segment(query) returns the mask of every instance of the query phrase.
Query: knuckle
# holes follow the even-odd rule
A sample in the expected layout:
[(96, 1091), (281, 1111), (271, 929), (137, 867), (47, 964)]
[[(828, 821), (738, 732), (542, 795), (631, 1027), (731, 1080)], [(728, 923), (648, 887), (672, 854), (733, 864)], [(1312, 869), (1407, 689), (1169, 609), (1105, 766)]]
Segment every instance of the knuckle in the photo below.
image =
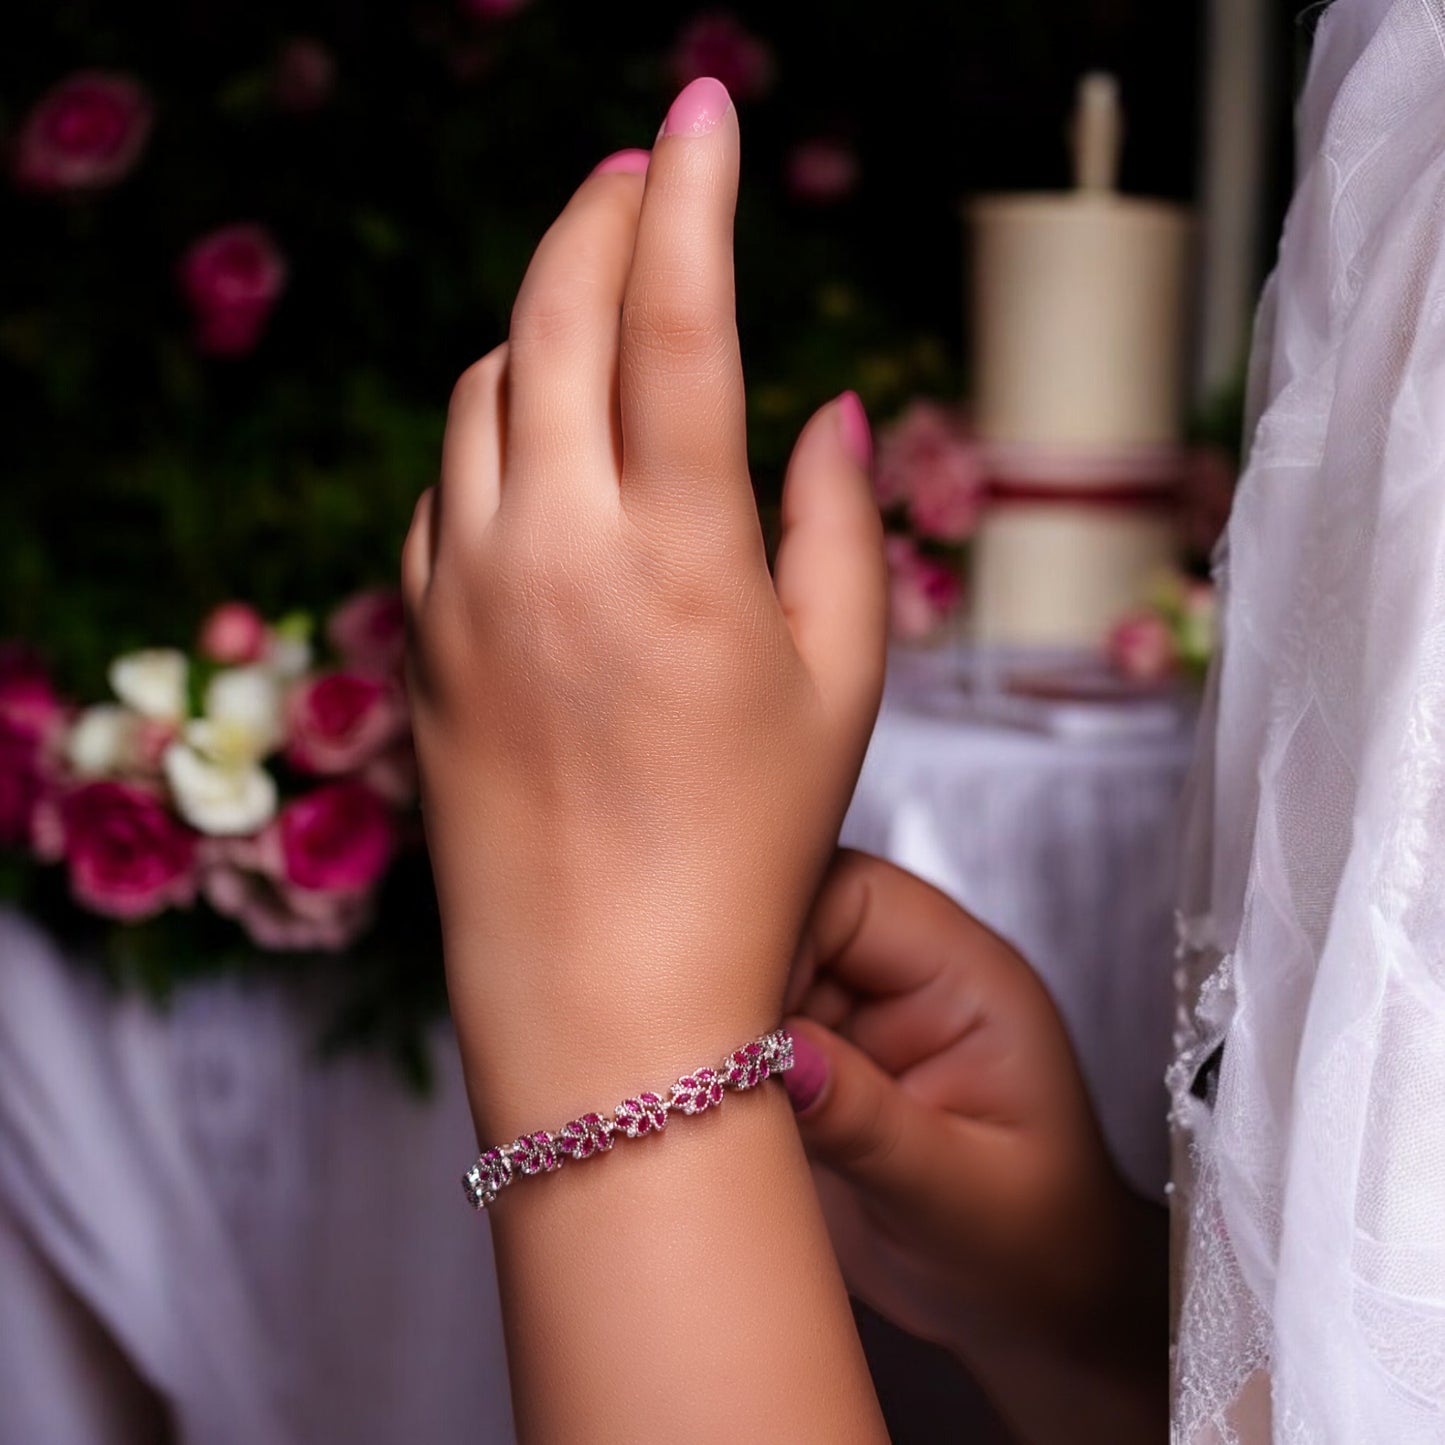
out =
[(520, 348), (532, 348), (573, 342), (590, 327), (591, 319), (585, 291), (570, 287), (550, 286), (533, 294), (526, 289), (519, 296), (512, 310), (509, 334), (513, 344)]
[(507, 346), (501, 345), (464, 370), (454, 385), (449, 404), (449, 414), (454, 415), (459, 411), (468, 409), (493, 393), (499, 384), (506, 366)]
[(629, 298), (624, 305), (622, 319), (623, 336), (630, 346), (665, 363), (678, 359), (703, 360), (722, 357), (734, 342), (735, 324), (730, 308), (694, 295), (664, 295)]

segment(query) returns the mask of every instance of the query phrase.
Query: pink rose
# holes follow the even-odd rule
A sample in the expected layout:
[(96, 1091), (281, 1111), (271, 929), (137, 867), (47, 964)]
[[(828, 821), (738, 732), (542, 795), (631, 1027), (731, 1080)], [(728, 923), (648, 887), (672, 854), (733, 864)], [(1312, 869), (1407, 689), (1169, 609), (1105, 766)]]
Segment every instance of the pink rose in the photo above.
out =
[(276, 819), (287, 881), (303, 890), (355, 893), (368, 891), (385, 872), (394, 851), (395, 835), (390, 809), (373, 791), (356, 781), (323, 785), (286, 804)]
[(880, 430), (874, 487), (881, 507), (906, 505), (910, 522), (920, 534), (937, 540), (954, 542), (966, 540), (974, 531), (988, 476), (982, 454), (955, 413), (935, 403), (915, 400), (895, 423)]
[(33, 734), (0, 712), (0, 847), (34, 847), (37, 811), (45, 795), (48, 778), (39, 741)]
[(232, 601), (219, 604), (203, 620), (198, 636), (197, 651), (210, 661), (227, 666), (248, 664), (260, 659), (266, 648), (268, 637), (265, 621), (256, 609), (243, 602)]
[(364, 931), (372, 916), (372, 900), (367, 893), (301, 889), (287, 882), (279, 829), (274, 823), (253, 838), (208, 838), (203, 845), (202, 890), (207, 902), (221, 915), (236, 920), (259, 947), (275, 951), (342, 950)]
[(329, 100), (334, 90), (336, 67), (332, 53), (317, 40), (306, 37), (296, 37), (285, 43), (277, 58), (273, 79), (273, 92), (276, 104), (280, 109), (294, 113), (305, 113), (321, 109)]
[(180, 264), (180, 284), (196, 319), (196, 345), (206, 354), (234, 356), (253, 350), (287, 278), (287, 263), (268, 232), (257, 224), (240, 224), (219, 229), (198, 240), (187, 250)]
[(196, 834), (183, 825), (153, 790), (125, 783), (102, 781), (83, 785), (60, 799), (59, 816), (72, 893), (81, 905), (101, 915), (132, 921), (152, 916), (169, 907), (188, 906), (196, 892)]
[(378, 588), (355, 594), (332, 613), (326, 625), (326, 635), (332, 647), (349, 670), (375, 677), (389, 677), (399, 674), (405, 650), (405, 622), (401, 595), (396, 589)]
[(787, 163), (787, 183), (790, 194), (798, 201), (815, 204), (826, 204), (846, 199), (857, 187), (860, 171), (856, 153), (841, 140), (815, 139), (800, 143), (790, 151)]
[(890, 628), (895, 636), (907, 640), (918, 640), (935, 631), (957, 607), (962, 595), (962, 586), (955, 569), (921, 552), (910, 538), (894, 534), (887, 537), (885, 546), (890, 578)]
[(154, 113), (145, 91), (129, 76), (88, 70), (68, 77), (43, 96), (23, 122), (14, 146), (13, 175), (19, 185), (42, 191), (74, 191), (103, 188), (122, 179), (137, 162), (149, 134)]
[(20, 646), (0, 646), (0, 846), (32, 846), (36, 811), (53, 777), (52, 754), (68, 714), (36, 658)]
[(1111, 665), (1125, 678), (1138, 683), (1158, 683), (1168, 678), (1176, 671), (1179, 661), (1174, 638), (1166, 620), (1153, 613), (1141, 613), (1122, 619), (1114, 628), (1106, 641), (1106, 652)]
[(680, 33), (671, 57), (671, 70), (675, 84), (679, 89), (698, 77), (712, 76), (723, 84), (735, 100), (756, 98), (768, 90), (773, 80), (774, 62), (771, 48), (763, 41), (745, 29), (733, 14), (726, 12), (710, 12), (695, 17)]
[(398, 688), (389, 681), (350, 672), (341, 671), (324, 674), (299, 685), (291, 692), (287, 705), (287, 761), (299, 771), (312, 774), (332, 775), (355, 771), (368, 763), (406, 732), (407, 718), (404, 702)]

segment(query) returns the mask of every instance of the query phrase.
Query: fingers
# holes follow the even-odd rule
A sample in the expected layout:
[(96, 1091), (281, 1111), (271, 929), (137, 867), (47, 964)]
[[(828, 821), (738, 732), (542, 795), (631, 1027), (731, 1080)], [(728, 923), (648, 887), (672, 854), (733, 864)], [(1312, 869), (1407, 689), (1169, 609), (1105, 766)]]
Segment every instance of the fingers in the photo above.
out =
[(584, 182), (541, 241), (533, 257), (514, 306), (510, 333), (508, 478), (523, 486), (592, 486), (611, 494), (617, 473), (617, 429), (616, 404), (618, 319), (632, 256), (648, 158), (646, 151), (628, 151), (609, 158)]
[(739, 135), (736, 114), (725, 89), (715, 79), (696, 80), (675, 99), (653, 152), (623, 307), (620, 357), (624, 503), (674, 509), (680, 516), (715, 513), (720, 504), (730, 519), (757, 532), (756, 513), (748, 479), (742, 375), (735, 318), (732, 228), (738, 181)]
[(988, 1125), (950, 1115), (914, 1098), (858, 1048), (808, 1020), (790, 1019), (787, 1026), (794, 1036), (797, 1064), (783, 1078), (796, 1113), (798, 1128), (810, 1158), (880, 1200), (904, 1206), (915, 1216), (935, 1200), (946, 1210), (968, 1195), (969, 1157), (999, 1147), (998, 1132)]
[(802, 936), (786, 1004), (846, 1035), (890, 1074), (900, 1075), (962, 1041), (992, 1013), (1039, 986), (1011, 946), (923, 880), (871, 855), (840, 849), (819, 890)]
[(775, 588), (798, 649), (825, 701), (863, 730), (872, 728), (883, 686), (888, 589), (881, 520), (871, 487), (871, 436), (862, 404), (850, 391), (815, 414), (803, 430), (790, 461), (782, 498), (783, 532), (775, 569)]
[(451, 397), (443, 445), (439, 489), (431, 510), (430, 523), (436, 538), (431, 556), (451, 542), (476, 541), (495, 513), (499, 502), (505, 425), (504, 395), (507, 382), (508, 346), (504, 343), (467, 369), (456, 383)]

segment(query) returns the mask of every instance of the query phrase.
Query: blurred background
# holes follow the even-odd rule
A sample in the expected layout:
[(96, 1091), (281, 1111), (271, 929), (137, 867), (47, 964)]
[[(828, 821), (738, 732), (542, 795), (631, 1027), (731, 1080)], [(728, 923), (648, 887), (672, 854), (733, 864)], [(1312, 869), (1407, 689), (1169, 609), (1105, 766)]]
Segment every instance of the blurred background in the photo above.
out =
[[(725, 80), (745, 138), (736, 261), (754, 479), (768, 529), (790, 445), (807, 415), (846, 387), (858, 389), (877, 428), (899, 643), (883, 714), (844, 839), (922, 872), (1021, 945), (1061, 1003), (1120, 1166), (1139, 1191), (1162, 1198), (1175, 801), (1188, 757), (1195, 685), (1210, 653), (1208, 561), (1235, 479), (1250, 314), (1289, 194), (1291, 104), (1317, 10), (1271, 0), (1025, 0), (582, 5), (561, 0), (147, 0), (12, 5), (0, 58), (0, 406), (0, 842), (13, 846), (1, 866), (0, 1111), (0, 1445), (143, 1440), (379, 1441), (511, 1438), (488, 1246), (452, 1192), (471, 1126), (444, 1030), (425, 1043), (442, 1001), (397, 678), (398, 617), (386, 593), (415, 498), (434, 480), (447, 398), (457, 374), (500, 341), (531, 248), (582, 177), (608, 152), (650, 142), (675, 91), (700, 73)], [(1036, 274), (975, 269), (964, 203), (981, 193), (1066, 192), (1077, 178), (1069, 134), (1081, 75), (1112, 74), (1123, 123), (1115, 184), (1192, 234), (1182, 284), (1137, 318), (1181, 364), (1157, 428), (1130, 334), (1101, 349), (1097, 368), (1134, 419), (1058, 460), (1057, 396), (1040, 393), (1024, 451), (972, 407), (1000, 350), (978, 344), (980, 298), (1088, 290), (1058, 244)], [(288, 711), (241, 762), (269, 770), (270, 807), (244, 826), (203, 817), (159, 760), (225, 668), (262, 659)], [(1001, 1438), (958, 1368), (862, 1312), (860, 1319), (896, 1441)], [(280, 808), (327, 804), (333, 833), (384, 839), (364, 888), (346, 893), (278, 872), (250, 845), (267, 838)], [(189, 692), (160, 714), (110, 664), (136, 647), (191, 650)], [(112, 876), (140, 857), (170, 869), (139, 907), (84, 882), (77, 816), (105, 842)], [(975, 581), (1029, 666), (981, 687), (966, 616)], [(339, 991), (346, 1038), (389, 1045), (394, 1060), (315, 1058)], [(1118, 584), (1161, 554), (1176, 570), (1147, 598)], [(1055, 673), (1054, 643), (1088, 651), (1089, 673)], [(64, 809), (110, 785), (105, 819)], [(1043, 318), (1037, 359), (1070, 349)], [(133, 983), (171, 1006), (138, 1012)], [(1105, 609), (1080, 633), (1078, 599)], [(74, 1179), (105, 1179), (79, 1202)]]
[[(1121, 183), (1129, 191), (1188, 200), (1200, 181), (1205, 7), (1130, 1), (753, 5), (694, 13), (670, 3), (611, 6), (492, 0), (354, 4), (160, 3), (120, 6), (62, 0), (13, 10), (0, 63), (0, 116), (12, 140), (45, 94), (76, 71), (103, 70), (135, 81), (144, 137), (109, 174), (79, 181), (15, 176), (0, 192), (8, 264), (0, 281), (0, 374), (7, 413), (0, 633), (36, 639), (91, 686), (119, 643), (176, 639), (211, 601), (248, 596), (269, 614), (328, 601), (359, 582), (389, 578), (414, 497), (433, 477), (446, 395), (457, 372), (503, 337), (511, 298), (535, 240), (589, 167), (614, 148), (647, 143), (684, 74), (708, 65), (733, 85), (746, 135), (738, 234), (739, 294), (758, 490), (768, 501), (800, 421), (829, 395), (855, 385), (878, 420), (918, 393), (956, 398), (964, 380), (960, 199), (971, 191), (1057, 187), (1069, 180), (1065, 130), (1079, 73), (1102, 66), (1118, 75), (1127, 112)], [(277, 269), (262, 322), (209, 348), (181, 277), (182, 260), (198, 241), (234, 225), (254, 226)], [(1261, 18), (1272, 52), (1266, 128), (1253, 140), (1266, 160), (1267, 215), (1250, 241), (1263, 260), (1287, 181), (1287, 122), (1296, 36), (1289, 6)]]

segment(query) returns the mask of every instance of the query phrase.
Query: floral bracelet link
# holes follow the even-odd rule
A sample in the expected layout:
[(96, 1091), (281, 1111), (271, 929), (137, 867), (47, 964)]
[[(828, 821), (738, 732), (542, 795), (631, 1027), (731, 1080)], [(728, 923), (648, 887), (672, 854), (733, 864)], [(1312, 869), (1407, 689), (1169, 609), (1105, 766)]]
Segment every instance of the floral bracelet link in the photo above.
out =
[(553, 1131), (541, 1130), (485, 1151), (461, 1179), (468, 1202), (479, 1211), (494, 1203), (499, 1193), (519, 1175), (551, 1173), (568, 1160), (580, 1162), (610, 1150), (617, 1134), (632, 1140), (662, 1132), (672, 1111), (694, 1116), (722, 1104), (726, 1090), (745, 1091), (794, 1066), (793, 1038), (781, 1028), (737, 1048), (716, 1067), (698, 1068), (676, 1080), (666, 1098), (649, 1090), (624, 1100), (615, 1107), (612, 1118), (589, 1112)]

